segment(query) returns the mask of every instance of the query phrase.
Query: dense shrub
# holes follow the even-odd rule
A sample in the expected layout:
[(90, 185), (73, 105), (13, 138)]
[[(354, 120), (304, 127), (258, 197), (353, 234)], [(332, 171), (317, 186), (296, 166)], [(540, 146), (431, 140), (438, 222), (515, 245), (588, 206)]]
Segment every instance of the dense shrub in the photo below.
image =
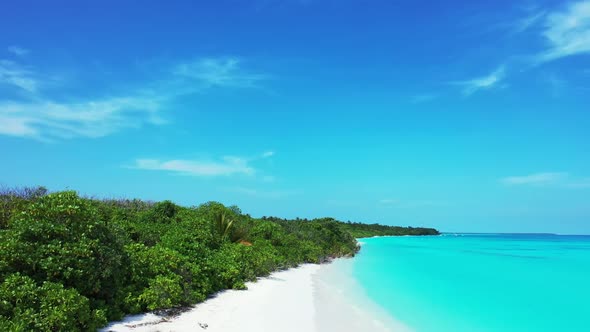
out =
[(46, 281), (39, 285), (31, 278), (17, 273), (9, 276), (0, 286), (0, 330), (5, 331), (83, 331), (94, 330), (107, 322), (105, 315), (101, 310), (91, 310), (88, 298), (81, 295), (74, 289), (67, 289), (61, 284)]
[(207, 223), (202, 220), (196, 219), (192, 219), (188, 218), (180, 223), (169, 226), (161, 237), (160, 244), (165, 247), (173, 249), (189, 257), (193, 257), (198, 260), (209, 255), (213, 247), (213, 236)]
[(227, 243), (220, 247), (219, 250), (214, 251), (212, 255), (205, 263), (206, 268), (213, 285), (213, 290), (218, 291), (224, 289), (244, 289), (245, 285), (244, 282), (246, 278), (242, 274), (242, 266), (243, 262), (240, 260), (241, 256), (239, 250), (239, 244)]
[(97, 216), (97, 210), (86, 200), (78, 197), (75, 192), (62, 192), (45, 196), (32, 203), (22, 211), (12, 216), (9, 229), (3, 235), (3, 240), (0, 244), (0, 276), (18, 272), (28, 276), (38, 283), (49, 281), (62, 284), (66, 287), (76, 289), (80, 294), (92, 299), (93, 307), (104, 305), (114, 307), (116, 292), (123, 281), (125, 258), (122, 243)]
[(0, 229), (7, 228), (10, 219), (13, 214), (20, 211), (28, 204), (47, 194), (47, 189), (44, 187), (26, 187), (24, 188), (0, 188)]
[(212, 289), (208, 278), (201, 268), (203, 264), (197, 259), (190, 259), (174, 250), (157, 245), (151, 248), (139, 243), (134, 243), (125, 247), (131, 262), (129, 269), (131, 277), (130, 284), (125, 287), (125, 307), (128, 312), (137, 313), (147, 309), (151, 310), (198, 302), (205, 299)]
[(253, 280), (260, 276), (266, 276), (275, 270), (288, 267), (286, 259), (276, 247), (266, 240), (258, 240), (251, 246), (237, 246), (239, 260), (242, 266), (241, 275), (247, 280)]

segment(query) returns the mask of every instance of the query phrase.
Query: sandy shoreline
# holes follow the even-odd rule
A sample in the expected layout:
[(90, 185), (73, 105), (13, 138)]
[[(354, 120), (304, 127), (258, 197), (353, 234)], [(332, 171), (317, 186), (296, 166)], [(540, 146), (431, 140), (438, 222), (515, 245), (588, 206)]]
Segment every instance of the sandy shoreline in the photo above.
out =
[(257, 332), (273, 331), (294, 332), (308, 331), (329, 332), (333, 331), (344, 332), (372, 331), (379, 332), (401, 332), (408, 331), (404, 326), (388, 317), (355, 291), (352, 278), (347, 278), (346, 262), (337, 259), (336, 263), (320, 265), (306, 264), (294, 269), (274, 273), (270, 276), (247, 284), (248, 290), (242, 291), (230, 290), (222, 292), (215, 297), (197, 305), (178, 316), (168, 319), (151, 313), (127, 317), (124, 321), (112, 323), (101, 331), (114, 331), (118, 332), (129, 331), (153, 332), (176, 331), (197, 331), (220, 332), (226, 331)]

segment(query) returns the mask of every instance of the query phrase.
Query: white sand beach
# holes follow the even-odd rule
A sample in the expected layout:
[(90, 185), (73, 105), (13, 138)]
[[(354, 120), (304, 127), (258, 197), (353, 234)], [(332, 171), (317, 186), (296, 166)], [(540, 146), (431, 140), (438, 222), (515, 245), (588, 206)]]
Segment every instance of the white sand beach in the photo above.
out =
[(169, 332), (194, 331), (220, 332), (229, 331), (252, 332), (278, 331), (287, 332), (317, 331), (328, 332), (357, 332), (361, 331), (384, 332), (398, 332), (409, 331), (402, 325), (394, 321), (374, 307), (365, 303), (353, 303), (358, 297), (350, 298), (343, 287), (351, 287), (351, 280), (339, 275), (338, 267), (332, 263), (321, 265), (307, 264), (294, 269), (274, 273), (270, 276), (247, 284), (248, 290), (243, 291), (229, 290), (220, 293), (215, 297), (197, 305), (176, 317), (168, 318), (156, 315), (151, 313), (127, 317), (124, 321), (112, 323), (101, 331), (116, 331)]

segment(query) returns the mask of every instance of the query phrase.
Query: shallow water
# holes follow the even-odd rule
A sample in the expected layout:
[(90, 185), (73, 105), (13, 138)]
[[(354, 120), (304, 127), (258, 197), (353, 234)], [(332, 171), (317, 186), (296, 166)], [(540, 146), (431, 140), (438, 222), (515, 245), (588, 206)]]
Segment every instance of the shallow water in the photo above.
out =
[(430, 237), (389, 237), (361, 239), (363, 246), (359, 255), (353, 259), (352, 274), (366, 295), (392, 316), (417, 332), (538, 331), (590, 331), (590, 236), (525, 235), (503, 234), (465, 234)]
[(331, 264), (323, 264), (314, 277), (314, 291), (316, 331), (327, 332), (357, 332), (361, 331), (380, 332), (411, 332), (408, 328), (396, 320), (366, 296), (363, 289), (355, 280), (352, 273), (354, 259), (343, 258), (334, 260)]

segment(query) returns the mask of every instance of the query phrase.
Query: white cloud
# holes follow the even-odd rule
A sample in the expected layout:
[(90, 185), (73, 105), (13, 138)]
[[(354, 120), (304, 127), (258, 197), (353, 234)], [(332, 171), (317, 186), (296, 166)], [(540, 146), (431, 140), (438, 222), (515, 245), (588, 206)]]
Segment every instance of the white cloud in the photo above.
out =
[(515, 33), (521, 33), (525, 31), (539, 23), (546, 15), (546, 11), (541, 11), (530, 14), (529, 16), (519, 20), (512, 25), (512, 32)]
[[(57, 101), (47, 96), (41, 88), (49, 85), (49, 76), (38, 73), (13, 61), (0, 59), (0, 88), (4, 85), (12, 86), (28, 93), (25, 99), (16, 101), (0, 97), (0, 135), (5, 135), (51, 141), (57, 139), (80, 137), (96, 138), (105, 136), (127, 128), (137, 128), (147, 124), (163, 124), (161, 112), (179, 96), (203, 91), (214, 86), (251, 87), (262, 78), (262, 75), (249, 74), (244, 72), (239, 65), (239, 61), (232, 58), (204, 58), (185, 63), (176, 64), (174, 72), (161, 79), (144, 84), (128, 91), (111, 96), (77, 98), (74, 96), (66, 100)], [(66, 87), (62, 87), (62, 94), (67, 94)]]
[(267, 78), (266, 75), (245, 72), (240, 66), (241, 60), (234, 57), (226, 58), (200, 58), (190, 62), (180, 64), (176, 66), (173, 72), (176, 76), (184, 77), (200, 81), (208, 86), (213, 87), (256, 87), (259, 82)]
[(225, 157), (220, 161), (188, 160), (172, 160), (164, 161), (156, 159), (137, 159), (134, 166), (132, 168), (157, 171), (166, 171), (185, 175), (210, 177), (213, 176), (225, 176), (241, 174), (244, 175), (254, 175), (255, 169), (249, 165), (246, 159), (235, 157)]
[(548, 44), (548, 48), (544, 51), (537, 55), (536, 60), (540, 63), (578, 54), (586, 54), (590, 53), (590, 1), (580, 1), (569, 4), (564, 10), (551, 13), (546, 16), (543, 34)]
[(528, 175), (507, 177), (500, 180), (503, 184), (510, 186), (546, 186), (562, 188), (579, 189), (590, 188), (590, 178), (586, 177), (577, 177), (565, 172), (544, 172), (542, 173), (536, 173)]
[(158, 115), (160, 104), (156, 98), (152, 100), (146, 97), (122, 97), (76, 103), (59, 103), (47, 101), (32, 102), (28, 103), (0, 102), (0, 134), (46, 140), (63, 139), (81, 136), (94, 138), (105, 136), (118, 131), (123, 128), (138, 127), (145, 123), (160, 124), (161, 120)]
[(500, 66), (500, 67), (488, 75), (481, 77), (476, 78), (469, 80), (454, 82), (452, 84), (463, 86), (463, 90), (462, 91), (464, 95), (468, 96), (480, 90), (485, 90), (493, 88), (499, 84), (503, 80), (505, 76), (505, 70), (504, 66)]
[(274, 156), (275, 152), (273, 151), (267, 151), (262, 154), (262, 158), (268, 158)]
[(7, 49), (7, 51), (17, 56), (22, 56), (26, 55), (30, 53), (30, 50), (14, 45), (13, 46), (9, 46)]
[(545, 172), (541, 173), (537, 173), (528, 175), (518, 176), (512, 176), (501, 179), (501, 182), (506, 185), (551, 185), (558, 184), (564, 181), (568, 177), (568, 173), (562, 172)]
[(32, 93), (36, 92), (38, 86), (38, 82), (33, 73), (29, 70), (21, 66), (13, 61), (0, 59), (0, 85), (4, 84), (7, 85), (13, 86), (26, 91)]
[(0, 134), (11, 136), (19, 136), (34, 137), (38, 135), (37, 131), (30, 124), (31, 119), (24, 117), (24, 118), (5, 116), (0, 112)]

